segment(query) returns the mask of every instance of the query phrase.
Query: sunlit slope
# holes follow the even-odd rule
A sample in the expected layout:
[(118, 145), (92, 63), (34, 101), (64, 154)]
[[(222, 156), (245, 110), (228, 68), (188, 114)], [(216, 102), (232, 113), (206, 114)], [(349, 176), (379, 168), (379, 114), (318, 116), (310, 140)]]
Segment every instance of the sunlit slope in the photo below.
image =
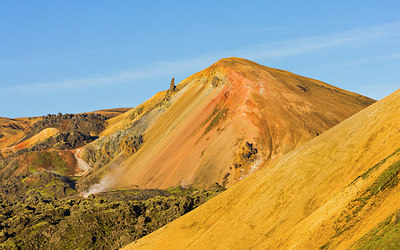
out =
[(296, 75), (286, 71), (269, 68), (247, 60), (238, 58), (226, 58), (184, 80), (177, 86), (178, 90), (171, 98), (169, 106), (156, 122), (151, 125), (144, 135), (144, 144), (139, 151), (118, 165), (118, 169), (110, 173), (118, 180), (115, 188), (135, 185), (148, 188), (164, 188), (180, 185), (191, 185), (206, 187), (216, 182), (229, 186), (244, 178), (254, 172), (263, 164), (279, 157), (359, 111), (374, 102), (369, 98), (337, 88), (316, 80)]
[(14, 146), (7, 148), (2, 149), (1, 151), (4, 156), (5, 156), (10, 153), (16, 152), (16, 151), (30, 147), (51, 137), (55, 135), (60, 131), (55, 128), (46, 128), (37, 134), (27, 140), (24, 141)]
[(282, 157), (279, 161), (272, 163), (195, 210), (129, 246), (131, 248), (165, 249), (210, 248), (216, 247), (229, 248), (279, 248), (306, 249), (324, 247), (335, 249), (349, 247), (384, 220), (400, 210), (400, 188), (398, 184), (398, 175), (400, 167), (400, 89), (398, 91), (376, 103)]
[(107, 128), (102, 132), (100, 136), (106, 136), (115, 133), (116, 131), (123, 130), (130, 126), (134, 122), (139, 119), (145, 114), (149, 112), (154, 109), (158, 108), (160, 104), (165, 97), (166, 91), (163, 91), (158, 93), (151, 98), (145, 102), (139, 105), (138, 106), (108, 120), (107, 121)]
[(39, 118), (34, 117), (30, 118), (20, 118), (12, 119), (8, 118), (0, 117), (0, 150), (4, 148), (9, 147), (16, 144), (17, 143), (24, 137), (26, 133)]

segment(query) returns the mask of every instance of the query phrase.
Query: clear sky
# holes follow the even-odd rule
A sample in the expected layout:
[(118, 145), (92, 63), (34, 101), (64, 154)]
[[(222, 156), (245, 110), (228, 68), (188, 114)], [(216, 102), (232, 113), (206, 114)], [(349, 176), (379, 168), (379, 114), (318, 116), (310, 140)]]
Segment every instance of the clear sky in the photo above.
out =
[(400, 87), (400, 0), (322, 1), (231, 1), (122, 1), (79, 0), (61, 1), (34, 1), (2, 0), (0, 4), (0, 116), (13, 117), (44, 115), (48, 113), (75, 113), (108, 108), (133, 107), (141, 103), (159, 91), (167, 89), (171, 78), (175, 77), (177, 82), (209, 66), (220, 58), (233, 56), (246, 58), (267, 66), (288, 70), (294, 73), (324, 81), (330, 84), (377, 99), (381, 99)]

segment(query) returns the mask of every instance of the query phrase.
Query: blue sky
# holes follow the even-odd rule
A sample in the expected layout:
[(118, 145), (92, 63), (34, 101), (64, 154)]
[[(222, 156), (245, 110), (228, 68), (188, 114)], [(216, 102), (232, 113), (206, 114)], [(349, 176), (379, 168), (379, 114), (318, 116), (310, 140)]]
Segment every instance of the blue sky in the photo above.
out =
[(36, 116), (52, 113), (74, 113), (120, 107), (135, 107), (159, 91), (167, 89), (171, 78), (175, 77), (178, 82), (224, 57), (236, 56), (246, 58), (267, 66), (288, 70), (294, 73), (324, 81), (330, 84), (377, 99), (381, 99), (400, 87), (400, 1), (395, 0), (365, 1), (164, 1), (93, 1), (6, 1), (0, 2), (0, 116), (7, 117)]

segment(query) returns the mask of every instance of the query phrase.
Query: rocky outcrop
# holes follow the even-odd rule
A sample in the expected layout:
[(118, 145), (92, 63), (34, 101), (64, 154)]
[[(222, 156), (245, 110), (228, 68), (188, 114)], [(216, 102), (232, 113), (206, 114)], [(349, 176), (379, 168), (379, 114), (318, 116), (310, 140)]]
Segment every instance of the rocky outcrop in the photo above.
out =
[(117, 131), (109, 135), (101, 137), (95, 141), (85, 146), (80, 153), (81, 158), (92, 166), (94, 170), (100, 169), (112, 160), (122, 153), (130, 155), (138, 151), (142, 145), (144, 141), (142, 134), (144, 134), (149, 125), (164, 112), (164, 108), (156, 108), (143, 115), (128, 127)]
[(174, 82), (175, 80), (173, 77), (170, 83), (170, 87), (166, 92), (166, 93), (163, 99), (159, 104), (158, 106), (160, 107), (167, 108), (169, 107), (171, 99), (174, 93), (178, 91), (178, 89)]
[(212, 79), (212, 86), (216, 87), (220, 84), (221, 80), (218, 76), (214, 76)]
[(95, 170), (100, 168), (104, 166), (109, 163), (112, 159), (116, 158), (119, 154), (124, 153), (130, 155), (136, 152), (141, 147), (143, 143), (143, 139), (142, 135), (138, 135), (132, 134), (126, 131), (117, 131), (117, 132), (109, 136), (102, 137), (94, 143), (87, 146), (82, 150), (82, 154), (81, 158), (86, 162), (90, 164)]
[(173, 77), (170, 83), (170, 86), (169, 91), (172, 92), (174, 91), (176, 87), (174, 83), (174, 79), (175, 81), (174, 77)]
[(56, 128), (62, 132), (67, 133), (79, 133), (88, 137), (91, 136), (96, 136), (100, 134), (104, 129), (106, 124), (105, 121), (109, 117), (94, 113), (88, 114), (64, 114), (59, 113), (58, 115), (50, 114), (42, 117), (42, 119), (34, 124), (32, 129), (28, 132), (26, 136), (22, 141), (26, 140), (38, 133), (44, 129), (49, 128)]
[(244, 166), (250, 164), (255, 161), (256, 157), (256, 156), (258, 152), (257, 148), (255, 148), (253, 143), (246, 142), (245, 144), (236, 156), (232, 167), (236, 169)]
[(258, 164), (254, 163), (258, 158), (258, 150), (253, 143), (247, 142), (244, 145), (235, 156), (233, 162), (232, 166), (230, 167), (228, 172), (223, 176), (222, 181), (222, 186), (227, 187), (228, 183), (237, 181), (242, 179), (253, 172), (258, 169)]
[(175, 93), (179, 90), (175, 84), (175, 80), (176, 79), (172, 78), (169, 89), (167, 90), (165, 95), (161, 102), (160, 102), (158, 106), (160, 107), (167, 108), (169, 107), (171, 99), (174, 94)]

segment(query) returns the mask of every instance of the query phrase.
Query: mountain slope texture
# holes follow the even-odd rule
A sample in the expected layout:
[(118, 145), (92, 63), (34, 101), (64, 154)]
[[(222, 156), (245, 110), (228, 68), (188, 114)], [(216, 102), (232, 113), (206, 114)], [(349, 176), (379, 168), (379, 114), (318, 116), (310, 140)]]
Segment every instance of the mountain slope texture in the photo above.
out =
[[(91, 176), (107, 176), (108, 189), (133, 187), (152, 188), (166, 188), (179, 185), (186, 186), (191, 185), (206, 188), (217, 182), (223, 186), (229, 187), (253, 173), (263, 164), (275, 160), (288, 152), (373, 103), (372, 99), (334, 87), (325, 83), (281, 70), (269, 68), (247, 60), (238, 58), (226, 58), (184, 80), (174, 88), (158, 94), (142, 106), (113, 119), (109, 124), (110, 128), (101, 135), (108, 136), (141, 124), (148, 124), (137, 134), (143, 134), (143, 145), (133, 154), (113, 155), (111, 161), (105, 160), (102, 168)], [(82, 157), (89, 159), (92, 153), (102, 147), (93, 143), (91, 150), (83, 150)], [(129, 117), (135, 119), (135, 124), (130, 125)]]
[(156, 249), (163, 248), (176, 249), (215, 248), (223, 246), (225, 248), (278, 248), (304, 249), (327, 248), (331, 249), (358, 248), (398, 248), (400, 244), (399, 238), (400, 218), (399, 210), (400, 188), (399, 182), (400, 162), (400, 89), (391, 95), (365, 109), (324, 133), (283, 156), (280, 160), (273, 162), (198, 208), (164, 227), (133, 243), (127, 248), (141, 248)]

